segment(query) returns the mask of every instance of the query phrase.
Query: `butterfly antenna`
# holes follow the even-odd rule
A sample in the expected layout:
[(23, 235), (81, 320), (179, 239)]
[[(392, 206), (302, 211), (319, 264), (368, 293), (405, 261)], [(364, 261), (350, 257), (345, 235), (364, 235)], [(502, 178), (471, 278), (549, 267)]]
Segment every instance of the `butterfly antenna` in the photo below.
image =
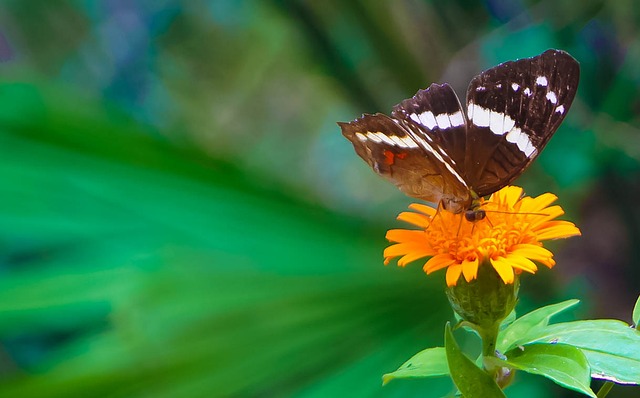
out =
[[(494, 226), (492, 222), (491, 222), (489, 217), (487, 217), (489, 216), (485, 214), (485, 218), (486, 220), (489, 224), (491, 228), (494, 228)], [(485, 212), (486, 214), (486, 211)]]
[[(509, 214), (518, 214), (527, 215), (546, 216), (550, 216), (550, 215), (546, 213), (526, 212), (511, 212), (496, 210), (491, 210), (481, 209), (486, 213), (490, 213)], [(483, 206), (491, 202), (484, 202), (478, 204), (478, 208), (479, 207)]]
[(483, 210), (487, 213), (491, 213), (508, 214), (528, 215), (545, 216), (550, 216), (550, 215), (546, 213), (526, 212), (511, 212), (495, 210)]

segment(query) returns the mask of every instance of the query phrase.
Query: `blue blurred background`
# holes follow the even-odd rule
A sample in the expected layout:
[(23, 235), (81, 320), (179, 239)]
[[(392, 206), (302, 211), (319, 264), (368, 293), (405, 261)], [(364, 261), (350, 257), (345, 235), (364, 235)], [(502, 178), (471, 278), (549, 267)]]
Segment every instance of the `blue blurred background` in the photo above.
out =
[[(447, 379), (396, 381), (381, 388), (381, 374), (394, 370), (417, 351), (442, 343), (443, 323), (454, 318), (443, 294), (444, 272), (425, 277), (419, 263), (403, 269), (382, 266), (385, 230), (400, 225), (394, 218), (411, 201), (372, 173), (340, 133), (335, 121), (349, 121), (364, 112), (383, 112), (433, 82), (450, 82), (463, 97), (471, 76), (500, 62), (535, 55), (551, 47), (567, 50), (581, 62), (582, 78), (577, 98), (565, 122), (535, 164), (518, 181), (532, 196), (548, 191), (558, 194), (569, 219), (580, 225), (584, 236), (551, 244), (559, 265), (523, 279), (519, 312), (571, 297), (584, 300), (573, 318), (607, 317), (630, 321), (631, 308), (640, 289), (640, 130), (640, 9), (633, 1), (569, 0), (515, 1), (306, 1), (302, 0), (126, 1), (2, 1), (0, 13), (0, 395), (12, 397), (330, 397), (440, 397), (454, 391)], [(516, 385), (506, 390), (510, 397), (572, 397), (548, 381), (519, 374)], [(631, 388), (616, 388), (616, 396), (634, 396)]]

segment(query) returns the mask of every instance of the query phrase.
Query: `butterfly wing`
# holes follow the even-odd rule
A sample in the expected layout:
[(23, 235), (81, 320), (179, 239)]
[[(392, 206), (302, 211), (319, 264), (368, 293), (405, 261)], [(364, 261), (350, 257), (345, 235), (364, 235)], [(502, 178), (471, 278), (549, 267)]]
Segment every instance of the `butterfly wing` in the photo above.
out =
[(566, 115), (577, 91), (579, 76), (579, 63), (564, 51), (550, 50), (534, 57), (504, 63), (481, 73), (471, 81), (467, 94), (467, 139), (464, 169), (468, 184), (480, 196), (486, 196), (509, 184), (522, 173), (543, 149)]
[(467, 119), (451, 86), (434, 84), (394, 107), (392, 117), (380, 114), (366, 115), (349, 123), (339, 123), (344, 136), (352, 142), (358, 154), (379, 174), (391, 180), (407, 195), (433, 202), (442, 202), (449, 211), (460, 212), (471, 206), (472, 191), (479, 196), (486, 196), (509, 184), (522, 173), (541, 151), (563, 120), (576, 94), (579, 77), (579, 66), (576, 60), (563, 51), (549, 50), (538, 56), (504, 63), (481, 73), (471, 81), (467, 95)]
[(435, 149), (425, 138), (420, 138), (416, 141), (415, 126), (410, 126), (404, 121), (381, 114), (370, 115), (366, 114), (350, 123), (339, 123), (343, 134), (354, 146), (356, 153), (371, 166), (375, 172), (396, 184), (401, 191), (410, 196), (436, 203), (442, 202), (444, 206), (452, 211), (463, 211), (467, 206), (469, 192), (463, 180), (459, 177), (455, 178), (449, 169), (451, 165), (445, 162), (442, 154)]
[(432, 84), (428, 89), (420, 90), (411, 98), (403, 101), (394, 107), (392, 114), (394, 118), (402, 120), (409, 126), (412, 134), (418, 143), (424, 140), (432, 147), (460, 174), (464, 164), (466, 135), (466, 119), (458, 98), (452, 88), (446, 84)]

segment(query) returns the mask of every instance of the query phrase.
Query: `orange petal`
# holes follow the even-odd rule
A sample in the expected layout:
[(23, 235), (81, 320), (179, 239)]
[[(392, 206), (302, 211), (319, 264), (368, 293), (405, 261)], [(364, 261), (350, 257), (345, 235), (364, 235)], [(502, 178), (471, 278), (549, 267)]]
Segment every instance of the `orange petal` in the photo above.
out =
[(509, 262), (512, 267), (524, 271), (534, 274), (537, 270), (537, 266), (528, 258), (523, 256), (512, 254), (508, 254), (510, 255), (505, 256), (505, 261)]
[(509, 284), (514, 282), (514, 272), (512, 266), (503, 258), (496, 259), (489, 259), (493, 267), (499, 275), (505, 284)]
[(452, 287), (450, 286), (455, 286), (459, 278), (462, 271), (462, 265), (460, 264), (456, 264), (452, 265), (447, 268), (446, 277), (447, 286)]
[(538, 215), (535, 218), (531, 217), (527, 218), (527, 221), (530, 221), (532, 228), (537, 229), (542, 224), (549, 221), (554, 219), (564, 214), (564, 210), (559, 206), (553, 206), (538, 210), (532, 214)]
[(397, 217), (397, 219), (417, 226), (423, 228), (427, 228), (431, 222), (431, 218), (425, 215), (411, 212), (401, 212)]
[(393, 229), (387, 231), (386, 235), (386, 239), (392, 242), (397, 242), (397, 243), (410, 241), (417, 242), (426, 242), (426, 238), (423, 231), (419, 230)]
[(403, 267), (405, 266), (409, 263), (421, 258), (430, 256), (433, 253), (429, 253), (424, 251), (413, 251), (415, 252), (408, 253), (399, 259), (398, 260), (397, 265)]
[(545, 208), (558, 199), (557, 196), (551, 193), (545, 193), (534, 198), (527, 198), (523, 199), (520, 210), (523, 212), (542, 212), (542, 210), (546, 210)]
[(427, 215), (429, 216), (433, 216), (438, 212), (435, 208), (422, 204), (417, 203), (413, 203), (408, 206), (412, 209)]
[(496, 201), (506, 206), (505, 210), (507, 210), (514, 207), (518, 201), (522, 198), (523, 190), (521, 187), (513, 186), (507, 186), (502, 189), (496, 193), (497, 195), (497, 199)]
[(565, 238), (573, 236), (580, 236), (581, 234), (580, 230), (572, 223), (567, 221), (550, 221), (540, 226), (536, 232), (537, 238), (539, 241), (546, 240)]
[(451, 266), (457, 260), (447, 253), (443, 254), (439, 254), (434, 256), (426, 262), (423, 268), (426, 273), (429, 274), (440, 269)]
[(384, 249), (383, 256), (386, 257), (390, 257), (403, 256), (410, 253), (417, 252), (424, 252), (429, 253), (426, 255), (432, 255), (427, 250), (425, 246), (413, 242), (407, 243), (400, 243), (394, 244)]
[(471, 282), (472, 280), (476, 279), (477, 275), (478, 268), (479, 262), (477, 258), (473, 260), (467, 260), (465, 259), (462, 263), (462, 272), (467, 282)]
[(528, 244), (524, 243), (515, 245), (511, 249), (511, 254), (520, 256), (528, 258), (537, 261), (543, 261), (553, 257), (553, 253), (545, 248), (541, 246), (533, 244)]

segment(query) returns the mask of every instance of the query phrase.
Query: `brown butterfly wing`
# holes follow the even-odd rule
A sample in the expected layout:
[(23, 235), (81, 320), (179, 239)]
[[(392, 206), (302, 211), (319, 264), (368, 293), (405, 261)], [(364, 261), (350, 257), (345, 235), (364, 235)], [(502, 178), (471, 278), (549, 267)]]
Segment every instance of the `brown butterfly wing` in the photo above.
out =
[[(350, 123), (338, 123), (342, 130), (343, 135), (353, 143), (356, 153), (377, 173), (393, 182), (401, 191), (410, 196), (435, 203), (441, 202), (452, 211), (463, 211), (469, 203), (469, 193), (463, 181), (453, 177), (441, 154), (422, 138), (417, 138), (416, 127), (409, 125), (402, 120), (395, 119), (382, 114), (370, 115), (366, 114)], [(426, 150), (425, 144), (432, 148)]]

